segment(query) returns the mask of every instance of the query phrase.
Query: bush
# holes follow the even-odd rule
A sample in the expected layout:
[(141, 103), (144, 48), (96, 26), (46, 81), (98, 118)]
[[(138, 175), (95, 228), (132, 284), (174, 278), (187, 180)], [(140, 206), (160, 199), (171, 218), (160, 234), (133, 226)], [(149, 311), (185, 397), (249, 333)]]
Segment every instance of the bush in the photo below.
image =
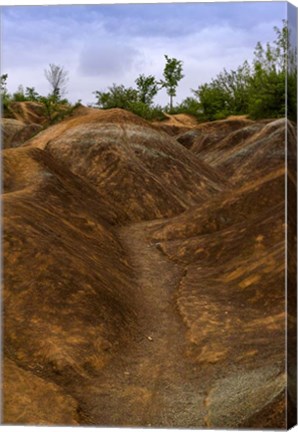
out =
[(129, 109), (129, 104), (138, 102), (138, 94), (136, 90), (130, 87), (126, 89), (124, 85), (118, 85), (114, 84), (110, 87), (109, 87), (107, 92), (103, 92), (97, 91), (95, 93), (97, 100), (96, 104), (101, 108), (105, 109), (120, 108), (125, 109)]
[(259, 73), (256, 73), (251, 83), (248, 112), (250, 117), (253, 119), (270, 118), (277, 118), (285, 116), (285, 106), (286, 102), (285, 95), (285, 74), (282, 72), (269, 71), (271, 72), (267, 73), (260, 69)]
[(25, 95), (27, 100), (27, 101), (31, 101), (34, 102), (38, 101), (39, 97), (40, 97), (38, 93), (36, 91), (34, 87), (26, 87)]
[(289, 78), (288, 85), (288, 104), (290, 116), (295, 117), (296, 91), (296, 78), (295, 74), (296, 66), (296, 53), (294, 47), (291, 47), (287, 22), (283, 20), (283, 29), (274, 28), (277, 36), (272, 45), (268, 43), (264, 48), (260, 42), (256, 45), (253, 63), (252, 67), (246, 61), (234, 71), (223, 71), (214, 79), (209, 83), (201, 85), (194, 93), (199, 98), (204, 117), (209, 120), (215, 120), (224, 118), (230, 115), (235, 115), (248, 114), (252, 119), (285, 117), (285, 82), (287, 65), (295, 65), (293, 69), (293, 79)]
[(139, 101), (129, 102), (127, 109), (137, 115), (147, 120), (163, 120), (166, 118), (161, 107), (157, 106), (151, 107), (144, 103)]
[(186, 99), (181, 102), (181, 104), (171, 110), (167, 111), (171, 114), (181, 114), (179, 113), (187, 114), (200, 118), (202, 114), (202, 110), (201, 105), (198, 100), (192, 97), (187, 97)]
[(147, 120), (161, 120), (165, 119), (162, 108), (158, 106), (153, 106), (140, 100), (139, 94), (137, 90), (130, 87), (127, 88), (123, 85), (119, 85), (113, 84), (112, 87), (109, 87), (107, 92), (102, 92), (96, 91), (95, 93), (97, 100), (96, 104), (101, 108), (106, 109), (118, 108), (125, 109)]

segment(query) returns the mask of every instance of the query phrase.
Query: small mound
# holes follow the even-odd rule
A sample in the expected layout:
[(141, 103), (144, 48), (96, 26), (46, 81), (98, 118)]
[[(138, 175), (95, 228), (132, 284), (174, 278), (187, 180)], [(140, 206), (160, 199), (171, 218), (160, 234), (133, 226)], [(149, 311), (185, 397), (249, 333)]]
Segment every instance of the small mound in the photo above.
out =
[(5, 119), (1, 119), (1, 131), (3, 138), (3, 148), (6, 149), (6, 148), (19, 147), (33, 136), (42, 130), (42, 128), (40, 125), (32, 123), (33, 124), (27, 124), (19, 120), (11, 119), (3, 118)]
[(73, 109), (70, 115), (70, 117), (76, 117), (91, 114), (98, 110), (99, 109), (83, 106), (85, 105), (80, 104), (76, 104), (76, 105)]
[[(213, 166), (227, 173), (231, 177), (231, 181), (235, 184), (245, 184), (251, 176), (251, 173), (258, 177), (276, 170), (280, 167), (284, 166), (285, 156), (285, 144), (286, 128), (293, 131), (293, 126), (283, 118), (264, 125), (259, 131), (254, 132), (246, 139), (232, 146), (228, 144), (229, 150), (218, 152), (215, 150), (208, 162)], [(296, 142), (295, 132), (289, 136), (289, 141), (293, 140)], [(234, 141), (228, 140), (232, 143)]]
[(222, 175), (191, 154), (175, 141), (136, 115), (121, 109), (103, 110), (97, 110), (92, 113), (66, 120), (58, 125), (48, 129), (29, 142), (30, 146), (43, 148), (56, 159), (63, 163), (74, 173), (92, 184), (100, 193), (105, 194), (115, 200), (126, 214), (124, 222), (145, 220), (171, 216), (180, 213), (188, 206), (203, 200), (225, 187), (226, 183)]
[(193, 151), (196, 154), (198, 154), (205, 150), (207, 153), (213, 145), (218, 143), (221, 140), (227, 136), (227, 135), (245, 127), (255, 125), (255, 122), (241, 117), (237, 117), (231, 119), (221, 120), (210, 122), (202, 123), (192, 130), (178, 136), (177, 140), (182, 144)]
[(43, 104), (39, 102), (23, 101), (25, 102), (14, 102), (10, 103), (8, 109), (8, 113), (9, 117), (23, 122), (26, 124), (32, 124), (32, 123), (36, 124), (43, 125), (47, 124), (48, 120), (45, 108)]
[(179, 114), (171, 115), (164, 112), (166, 119), (160, 122), (155, 121), (151, 123), (160, 130), (167, 133), (168, 135), (173, 136), (181, 135), (189, 130), (198, 126), (198, 122), (195, 117), (187, 114)]
[[(255, 123), (249, 120), (241, 119), (209, 123), (198, 128), (178, 138), (178, 141), (197, 155), (202, 160), (225, 175), (233, 185), (244, 185), (250, 177), (252, 172), (258, 177), (277, 169), (284, 164), (285, 152), (285, 147), (284, 143), (286, 128), (289, 132), (288, 138), (289, 144), (289, 148), (293, 148), (296, 141), (296, 136), (294, 127), (283, 119), (259, 122)], [(203, 132), (205, 128), (207, 133)]]
[(165, 114), (165, 115), (167, 119), (165, 122), (169, 125), (183, 126), (186, 127), (197, 127), (198, 123), (197, 119), (193, 116), (188, 114), (184, 114), (180, 113), (182, 114), (175, 114), (171, 115), (169, 114)]
[(150, 127), (154, 130), (154, 126), (132, 113), (125, 110), (116, 108), (109, 110), (103, 110), (83, 107), (79, 107), (77, 113), (75, 110), (73, 115), (64, 120), (59, 123), (48, 128), (41, 134), (31, 140), (29, 144), (35, 147), (44, 148), (50, 140), (57, 138), (67, 131), (78, 126), (82, 126), (87, 124), (102, 123), (114, 123), (125, 124), (130, 123), (142, 126)]
[(248, 221), (252, 218), (254, 218), (269, 208), (278, 204), (284, 200), (285, 178), (285, 171), (282, 166), (280, 169), (259, 178), (253, 179), (242, 187), (234, 189), (218, 196), (201, 206), (196, 206), (187, 210), (182, 214), (168, 220), (161, 221), (153, 226), (151, 230), (154, 241), (164, 241), (184, 239), (188, 239), (195, 236), (214, 233), (238, 223)]

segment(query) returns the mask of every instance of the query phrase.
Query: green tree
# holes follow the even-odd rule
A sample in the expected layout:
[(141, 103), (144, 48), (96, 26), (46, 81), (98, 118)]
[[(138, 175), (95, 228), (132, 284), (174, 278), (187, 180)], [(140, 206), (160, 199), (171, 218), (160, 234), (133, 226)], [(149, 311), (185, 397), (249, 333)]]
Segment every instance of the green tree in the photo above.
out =
[(183, 113), (192, 115), (198, 117), (200, 117), (202, 109), (201, 110), (201, 105), (198, 100), (197, 98), (192, 97), (188, 97), (182, 101), (173, 111), (175, 113)]
[(165, 88), (170, 98), (170, 111), (173, 107), (173, 97), (175, 97), (177, 88), (179, 82), (184, 76), (182, 72), (183, 70), (182, 61), (178, 60), (175, 58), (169, 58), (166, 54), (165, 57), (166, 62), (163, 73), (164, 79), (160, 81), (161, 86)]
[(130, 87), (128, 89), (123, 85), (116, 85), (115, 83), (107, 89), (109, 90), (105, 92), (96, 91), (94, 92), (97, 99), (96, 105), (97, 105), (101, 108), (107, 109), (116, 108), (129, 109), (132, 102), (138, 102), (138, 91)]
[(244, 114), (248, 112), (249, 89), (251, 74), (251, 68), (246, 60), (241, 67), (240, 65), (236, 70), (227, 71), (225, 68), (215, 79), (212, 79), (210, 83), (199, 86), (198, 90), (193, 90), (193, 93), (198, 97), (201, 104), (202, 110), (205, 115), (206, 119), (212, 120), (222, 118), (228, 115), (237, 114)]
[(201, 85), (195, 92), (199, 99), (200, 105), (202, 112), (202, 118), (208, 120), (214, 120), (224, 118), (229, 114), (227, 98), (227, 95), (224, 89), (220, 87), (216, 81), (212, 81), (211, 83)]
[[(108, 88), (108, 91), (96, 91), (94, 92), (97, 99), (96, 105), (99, 107), (104, 109), (121, 108), (132, 112), (139, 116), (144, 118), (148, 120), (161, 119), (165, 118), (161, 107), (149, 105), (141, 100), (139, 91), (131, 87), (126, 88), (124, 85), (118, 85), (114, 84)], [(147, 99), (148, 103), (148, 93), (146, 93)]]
[(158, 83), (153, 75), (146, 76), (142, 74), (135, 80), (136, 86), (137, 84), (138, 97), (139, 101), (149, 106), (152, 105), (154, 96), (157, 94), (159, 89), (158, 84)]
[(49, 123), (50, 124), (54, 122), (57, 111), (58, 106), (57, 99), (56, 95), (52, 94), (48, 96), (41, 96), (39, 97), (39, 101), (43, 104), (46, 116)]
[[(281, 30), (275, 27), (276, 38), (271, 44), (267, 43), (264, 47), (259, 41), (255, 48), (253, 62), (251, 66), (246, 62), (235, 70), (228, 71), (225, 69), (208, 83), (202, 85), (193, 93), (198, 97), (201, 107), (203, 117), (210, 120), (221, 118), (235, 114), (248, 114), (252, 118), (270, 118), (281, 117), (285, 115), (285, 89), (287, 67), (294, 58), (293, 63), (295, 63), (295, 55), (289, 47), (289, 34), (286, 20), (283, 22), (283, 26)], [(288, 96), (288, 111), (294, 113), (295, 99), (295, 80), (297, 76), (296, 68), (294, 66), (292, 76), (288, 72), (288, 89), (293, 89)]]
[(276, 38), (272, 44), (267, 43), (265, 49), (259, 41), (254, 52), (253, 71), (250, 82), (249, 93), (249, 100), (248, 113), (253, 119), (269, 117), (281, 117), (285, 115), (286, 98), (285, 100), (287, 66), (288, 58), (289, 34), (287, 21), (283, 20), (283, 26), (281, 30), (274, 26)]
[(1, 96), (6, 93), (7, 93), (7, 84), (8, 74), (3, 74), (2, 76), (1, 74), (0, 81), (0, 88)]
[(25, 94), (26, 100), (36, 102), (40, 99), (40, 97), (38, 93), (35, 89), (34, 87), (26, 87)]
[(10, 96), (7, 90), (7, 84), (8, 74), (4, 74), (0, 76), (0, 94), (2, 103), (4, 107), (7, 107), (8, 102), (9, 104)]
[(18, 89), (17, 90), (12, 96), (12, 101), (19, 102), (21, 102), (26, 101), (26, 97), (25, 97), (23, 85), (19, 85)]
[(275, 26), (274, 30), (276, 34), (276, 39), (274, 43), (275, 45), (275, 57), (279, 70), (286, 71), (290, 53), (291, 49), (290, 38), (290, 34), (287, 20), (283, 20), (283, 25), (281, 29)]

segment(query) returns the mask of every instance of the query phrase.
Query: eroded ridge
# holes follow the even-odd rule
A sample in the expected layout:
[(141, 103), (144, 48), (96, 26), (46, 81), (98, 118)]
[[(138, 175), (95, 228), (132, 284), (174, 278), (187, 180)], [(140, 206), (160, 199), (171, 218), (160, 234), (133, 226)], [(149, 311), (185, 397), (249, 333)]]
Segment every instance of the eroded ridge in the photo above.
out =
[[(104, 111), (80, 107), (71, 117), (31, 137), (19, 133), (17, 142), (11, 138), (22, 131), (23, 125), (14, 123), (3, 150), (4, 172), (3, 206), (4, 210), (4, 423), (23, 424), (182, 427), (285, 427), (284, 290), (284, 137), (286, 125), (290, 131), (289, 138), (295, 140), (294, 128), (283, 120), (254, 123), (244, 117), (199, 125), (182, 116), (168, 120), (163, 126), (149, 123), (120, 109)], [(43, 123), (33, 109), (24, 104), (16, 121)]]

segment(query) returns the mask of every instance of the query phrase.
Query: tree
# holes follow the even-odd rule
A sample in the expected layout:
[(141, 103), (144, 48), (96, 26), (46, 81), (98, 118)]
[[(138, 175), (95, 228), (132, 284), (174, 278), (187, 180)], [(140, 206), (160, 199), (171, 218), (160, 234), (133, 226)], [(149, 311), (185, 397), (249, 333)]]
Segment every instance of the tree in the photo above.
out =
[(127, 88), (123, 85), (116, 85), (115, 83), (110, 87), (109, 87), (107, 92), (103, 92), (97, 91), (95, 93), (97, 100), (96, 104), (101, 108), (107, 109), (116, 108), (129, 109), (131, 102), (138, 102), (138, 94), (137, 90), (136, 90), (131, 87)]
[(7, 90), (7, 84), (8, 74), (4, 74), (0, 76), (0, 94), (2, 103), (4, 107), (8, 107), (7, 106), (10, 100), (10, 96)]
[(69, 105), (67, 100), (57, 100), (57, 97), (53, 94), (46, 96), (38, 96), (38, 101), (42, 104), (44, 108), (44, 112), (47, 118), (49, 124), (52, 124), (63, 119), (66, 116), (72, 112), (73, 108)]
[(138, 97), (139, 101), (149, 106), (152, 105), (153, 100), (154, 96), (158, 93), (159, 88), (158, 87), (158, 83), (155, 78), (154, 76), (150, 75), (146, 77), (146, 76), (142, 74), (135, 80), (136, 86), (137, 84)]
[(259, 41), (254, 52), (253, 71), (250, 83), (249, 94), (249, 103), (248, 112), (251, 117), (255, 119), (268, 117), (269, 118), (281, 117), (285, 115), (286, 104), (285, 91), (288, 56), (289, 36), (287, 21), (283, 19), (283, 26), (281, 30), (274, 26), (276, 38), (271, 46), (268, 42), (265, 49)]
[(7, 92), (7, 87), (6, 89), (7, 84), (8, 74), (3, 74), (2, 76), (1, 74), (0, 81), (0, 89), (1, 95), (2, 95)]
[(198, 96), (200, 104), (202, 111), (202, 115), (203, 119), (210, 120), (215, 120), (225, 118), (229, 113), (227, 95), (226, 91), (221, 87), (217, 84), (219, 83), (214, 80), (210, 83), (201, 85), (194, 93)]
[(180, 113), (189, 114), (194, 116), (199, 117), (201, 113), (201, 106), (197, 98), (191, 97), (186, 97), (176, 108), (175, 106), (174, 113), (176, 114)]
[(2, 74), (0, 78), (0, 94), (2, 98), (3, 99), (4, 99), (8, 96), (7, 85), (8, 74)]
[(283, 25), (281, 30), (275, 25), (274, 30), (277, 36), (274, 42), (275, 46), (275, 55), (277, 64), (280, 70), (286, 71), (287, 65), (289, 61), (290, 53), (291, 49), (290, 38), (290, 32), (288, 26), (287, 20), (283, 20)]
[(37, 102), (40, 98), (39, 94), (37, 92), (34, 87), (26, 87), (25, 94), (26, 100), (31, 101)]
[[(259, 41), (255, 48), (252, 66), (245, 62), (235, 70), (228, 71), (225, 69), (208, 83), (201, 85), (194, 93), (199, 99), (202, 111), (202, 117), (210, 120), (222, 118), (235, 114), (248, 114), (252, 119), (284, 117), (286, 101), (285, 97), (287, 68), (291, 63), (295, 64), (296, 53), (290, 48), (289, 33), (286, 21), (284, 19), (282, 29), (275, 28), (276, 38), (271, 44), (267, 43), (264, 47)], [(292, 67), (292, 73), (288, 72), (288, 111), (293, 118), (295, 117), (296, 95), (296, 67)]]
[(69, 80), (67, 71), (65, 71), (63, 67), (53, 64), (49, 64), (49, 69), (44, 71), (46, 79), (47, 79), (50, 85), (52, 90), (51, 94), (58, 100), (60, 100), (62, 96), (66, 94), (66, 90), (68, 81)]
[(165, 88), (170, 98), (170, 111), (173, 107), (173, 99), (176, 95), (176, 90), (179, 82), (184, 76), (182, 73), (183, 68), (182, 65), (182, 61), (178, 60), (174, 58), (169, 58), (166, 54), (165, 56), (166, 62), (163, 73), (164, 79), (160, 81), (161, 86)]
[(12, 100), (16, 102), (21, 102), (26, 101), (26, 97), (25, 97), (23, 85), (19, 85), (17, 90), (12, 96)]
[(210, 120), (222, 118), (228, 115), (236, 114), (246, 114), (248, 110), (249, 98), (249, 89), (251, 77), (251, 68), (246, 60), (241, 67), (240, 65), (236, 70), (227, 71), (225, 68), (214, 80), (213, 78), (209, 84), (201, 85), (198, 90), (194, 90), (193, 92), (199, 99), (206, 118)]
[[(148, 120), (161, 119), (161, 120), (165, 118), (161, 107), (149, 105), (140, 100), (140, 92), (137, 90), (131, 87), (126, 88), (124, 85), (118, 85), (114, 84), (108, 88), (108, 91), (96, 91), (94, 92), (96, 96), (97, 100), (96, 104), (101, 108), (106, 109), (119, 108), (124, 109), (130, 111), (135, 114)], [(148, 97), (150, 93), (146, 92), (146, 99), (148, 103)]]

